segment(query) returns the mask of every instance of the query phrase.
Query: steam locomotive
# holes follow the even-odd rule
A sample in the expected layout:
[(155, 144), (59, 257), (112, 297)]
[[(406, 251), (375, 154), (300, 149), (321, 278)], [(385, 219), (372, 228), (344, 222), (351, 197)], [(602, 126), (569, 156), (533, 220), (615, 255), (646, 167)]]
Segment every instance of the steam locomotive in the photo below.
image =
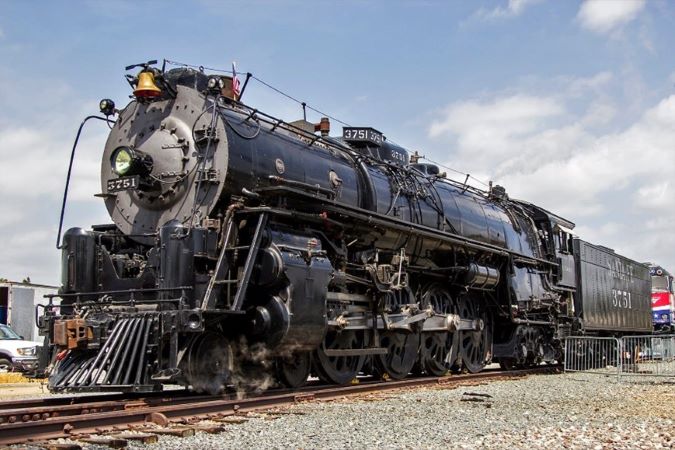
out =
[[(232, 78), (183, 67), (166, 70), (143, 64), (136, 75), (127, 75), (134, 92), (132, 101), (119, 111), (110, 100), (101, 101), (101, 111), (112, 126), (101, 160), (101, 196), (114, 223), (67, 230), (62, 239), (62, 288), (40, 316), (40, 326), (48, 341), (44, 353), (52, 391), (147, 391), (161, 389), (164, 384), (182, 384), (198, 391), (217, 392), (236, 384), (252, 385), (264, 376), (291, 388), (302, 386), (312, 373), (327, 383), (346, 384), (362, 373), (398, 379), (415, 372), (438, 376), (453, 371), (480, 372), (490, 361), (512, 368), (561, 360), (563, 338), (576, 332), (616, 333), (612, 322), (595, 327), (582, 316), (585, 304), (631, 298), (631, 313), (643, 302), (649, 311), (649, 274), (647, 268), (617, 255), (599, 256), (572, 235), (573, 223), (536, 205), (510, 198), (500, 185), (484, 191), (448, 178), (436, 165), (424, 162), (371, 127), (344, 127), (341, 136), (330, 136), (330, 120), (285, 122), (240, 102)], [(593, 263), (609, 283), (606, 298), (596, 299), (581, 292), (585, 264)], [(641, 331), (639, 321), (622, 331)]]

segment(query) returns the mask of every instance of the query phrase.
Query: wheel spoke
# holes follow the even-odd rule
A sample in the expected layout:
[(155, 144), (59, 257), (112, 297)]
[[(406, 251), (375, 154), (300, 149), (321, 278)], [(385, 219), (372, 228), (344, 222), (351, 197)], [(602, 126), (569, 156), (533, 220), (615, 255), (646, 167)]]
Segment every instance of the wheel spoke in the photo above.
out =
[[(428, 374), (435, 376), (441, 376), (447, 373), (457, 356), (458, 348), (460, 344), (458, 332), (425, 332), (423, 335), (423, 344), (420, 349), (418, 363), (418, 367)], [(455, 300), (445, 288), (439, 284), (432, 284), (426, 288), (422, 296), (422, 308), (432, 307), (435, 313), (440, 314), (457, 314), (459, 306)]]
[(316, 350), (312, 359), (312, 366), (317, 376), (324, 382), (338, 384), (345, 384), (351, 382), (359, 373), (363, 365), (365, 357), (361, 356), (350, 356), (330, 357), (326, 355), (325, 349), (356, 349), (364, 347), (363, 333), (352, 331), (331, 331), (326, 334), (323, 346)]
[(382, 375), (386, 374), (393, 379), (401, 379), (408, 375), (412, 369), (417, 359), (417, 353), (419, 345), (420, 337), (419, 333), (406, 333), (398, 331), (388, 331), (384, 333), (381, 342), (383, 347), (387, 348), (388, 352), (386, 355), (376, 355), (375, 360), (379, 374)]
[(216, 333), (209, 332), (195, 338), (191, 343), (187, 352), (187, 356), (182, 364), (182, 369), (189, 384), (195, 392), (207, 392), (211, 394), (217, 394), (225, 388), (225, 384), (230, 378), (233, 368), (233, 357), (232, 348), (224, 336)]
[[(387, 349), (387, 355), (377, 355), (373, 357), (374, 365), (373, 370), (375, 375), (381, 376), (386, 375), (394, 379), (399, 379), (403, 378), (409, 374), (415, 365), (417, 359), (421, 336), (419, 332), (413, 330), (412, 332), (396, 331), (386, 331), (381, 334), (380, 339), (380, 346)], [(405, 288), (392, 293), (388, 294), (386, 301), (387, 308), (389, 312), (399, 312), (404, 306), (415, 302), (414, 296), (410, 288)]]
[(481, 330), (465, 330), (460, 332), (461, 336), (461, 343), (460, 354), (463, 366), (470, 372), (474, 373), (483, 369), (487, 363), (489, 350), (492, 344), (492, 340), (491, 325), (485, 312), (481, 312), (477, 302), (467, 296), (463, 296), (460, 300), (460, 318), (474, 320), (479, 319), (483, 321), (484, 328)]

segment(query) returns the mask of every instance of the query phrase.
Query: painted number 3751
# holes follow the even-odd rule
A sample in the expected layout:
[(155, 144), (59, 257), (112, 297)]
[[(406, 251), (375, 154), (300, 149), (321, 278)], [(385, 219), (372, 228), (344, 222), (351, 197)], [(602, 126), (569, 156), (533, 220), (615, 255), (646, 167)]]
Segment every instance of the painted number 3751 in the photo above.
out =
[(631, 293), (627, 291), (612, 289), (612, 306), (614, 307), (621, 308), (632, 309), (632, 302)]
[(137, 176), (133, 176), (131, 177), (125, 177), (113, 179), (107, 181), (107, 188), (108, 192), (116, 192), (131, 189), (136, 189), (138, 186), (138, 181), (139, 181)]

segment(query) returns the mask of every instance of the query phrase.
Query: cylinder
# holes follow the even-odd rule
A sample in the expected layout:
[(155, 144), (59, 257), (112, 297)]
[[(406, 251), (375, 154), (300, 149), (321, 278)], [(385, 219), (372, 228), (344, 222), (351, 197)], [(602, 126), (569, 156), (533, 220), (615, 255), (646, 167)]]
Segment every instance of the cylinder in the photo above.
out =
[(498, 270), (491, 267), (479, 265), (475, 263), (471, 263), (467, 268), (464, 278), (464, 283), (469, 287), (483, 289), (492, 289), (498, 285), (500, 278), (500, 274)]

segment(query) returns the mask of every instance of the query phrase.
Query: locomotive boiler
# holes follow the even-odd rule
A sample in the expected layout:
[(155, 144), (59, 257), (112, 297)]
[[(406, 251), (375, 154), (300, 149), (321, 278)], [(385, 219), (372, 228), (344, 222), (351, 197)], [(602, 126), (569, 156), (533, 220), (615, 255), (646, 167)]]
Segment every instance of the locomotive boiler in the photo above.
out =
[(424, 163), (371, 127), (344, 127), (341, 137), (330, 135), (330, 122), (283, 121), (241, 102), (232, 88), (232, 78), (183, 67), (162, 71), (145, 63), (137, 75), (127, 77), (135, 92), (132, 101), (118, 112), (107, 99), (100, 105), (111, 125), (101, 162), (101, 196), (113, 223), (68, 230), (63, 237), (61, 305), (48, 304), (40, 321), (48, 340), (49, 388), (54, 391), (117, 390), (156, 390), (169, 383), (186, 385), (197, 391), (217, 392), (233, 384), (253, 385), (263, 376), (290, 387), (300, 387), (312, 373), (329, 383), (347, 384), (361, 373), (400, 379), (412, 372), (439, 375), (458, 370), (478, 371), (491, 361), (508, 368), (561, 359), (561, 340), (575, 328), (574, 292), (577, 287), (570, 231), (574, 224), (533, 204), (511, 199), (500, 185), (485, 191), (448, 179), (436, 165)]

